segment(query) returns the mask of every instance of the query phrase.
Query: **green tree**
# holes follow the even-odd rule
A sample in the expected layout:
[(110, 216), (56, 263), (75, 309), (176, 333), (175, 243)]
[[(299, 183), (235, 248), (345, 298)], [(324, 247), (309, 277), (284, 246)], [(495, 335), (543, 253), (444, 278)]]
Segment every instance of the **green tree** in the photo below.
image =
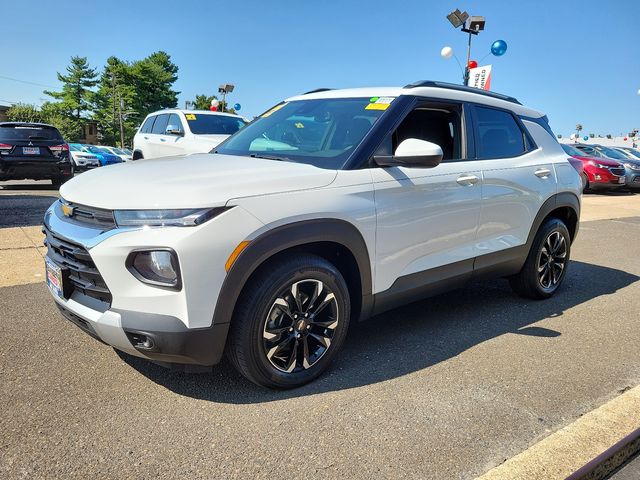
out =
[(62, 90), (58, 92), (46, 91), (44, 93), (54, 98), (58, 102), (50, 102), (56, 107), (52, 107), (56, 118), (62, 121), (61, 117), (66, 118), (65, 124), (73, 135), (69, 140), (77, 140), (82, 134), (82, 126), (88, 113), (92, 108), (94, 91), (90, 90), (97, 85), (97, 74), (95, 69), (90, 67), (86, 57), (72, 56), (70, 65), (66, 67), (67, 75), (57, 73), (58, 79), (62, 84)]
[(26, 122), (45, 123), (46, 121), (45, 117), (41, 111), (36, 105), (30, 104), (18, 103), (9, 108), (6, 113), (9, 121), (18, 122)]
[(209, 110), (211, 105), (211, 101), (218, 98), (214, 95), (208, 96), (205, 94), (197, 94), (195, 97), (194, 108), (200, 110)]
[(126, 144), (130, 142), (140, 121), (151, 112), (176, 106), (178, 93), (171, 88), (177, 79), (178, 67), (171, 62), (169, 55), (164, 52), (157, 52), (141, 60), (129, 63), (114, 57), (109, 58), (98, 83), (98, 90), (95, 95), (95, 105), (94, 118), (98, 123), (100, 140), (105, 143), (113, 144), (120, 143), (120, 118)]

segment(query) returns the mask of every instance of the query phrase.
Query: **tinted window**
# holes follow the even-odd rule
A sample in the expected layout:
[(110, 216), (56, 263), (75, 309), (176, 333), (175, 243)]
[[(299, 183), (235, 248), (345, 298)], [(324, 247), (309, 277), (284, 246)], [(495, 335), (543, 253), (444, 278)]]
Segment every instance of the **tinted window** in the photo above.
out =
[(460, 107), (454, 107), (447, 105), (422, 105), (408, 114), (392, 135), (392, 151), (394, 152), (400, 143), (406, 139), (413, 138), (427, 141), (439, 145), (443, 151), (443, 161), (461, 159), (461, 122)]
[(148, 118), (147, 118), (143, 125), (141, 129), (141, 133), (151, 133), (153, 125), (153, 124), (156, 118), (156, 116), (152, 116)]
[(181, 132), (184, 132), (184, 127), (183, 129), (182, 123), (179, 116), (176, 114), (170, 114), (167, 126), (170, 126), (178, 128)]
[(231, 135), (235, 133), (247, 123), (241, 118), (220, 115), (193, 113), (186, 113), (185, 116), (190, 129), (193, 134), (214, 134)]
[(476, 106), (477, 140), (478, 157), (483, 159), (512, 157), (520, 155), (526, 151), (523, 134), (513, 115), (507, 112), (494, 109)]
[(0, 126), (0, 141), (25, 140), (50, 140), (63, 141), (62, 137), (56, 128), (45, 126), (27, 126), (7, 124)]
[(573, 156), (584, 156), (583, 152), (580, 151), (566, 144), (561, 144), (562, 147), (567, 154)]
[(169, 114), (162, 114), (157, 116), (155, 123), (153, 125), (151, 133), (156, 134), (165, 134), (166, 128), (168, 124)]

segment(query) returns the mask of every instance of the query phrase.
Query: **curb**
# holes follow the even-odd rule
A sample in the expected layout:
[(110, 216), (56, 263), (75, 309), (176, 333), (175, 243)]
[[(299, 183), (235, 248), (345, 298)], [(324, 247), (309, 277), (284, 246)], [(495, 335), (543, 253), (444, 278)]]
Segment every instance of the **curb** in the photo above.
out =
[(640, 428), (639, 428), (590, 461), (575, 472), (567, 477), (566, 480), (602, 480), (607, 478), (618, 468), (640, 451)]

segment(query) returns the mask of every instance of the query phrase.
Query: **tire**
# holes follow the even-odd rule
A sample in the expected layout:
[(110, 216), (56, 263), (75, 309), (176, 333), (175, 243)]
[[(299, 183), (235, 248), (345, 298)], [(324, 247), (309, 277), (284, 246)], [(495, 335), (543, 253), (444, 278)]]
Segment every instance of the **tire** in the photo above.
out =
[(534, 299), (545, 299), (554, 295), (564, 279), (569, 262), (571, 244), (569, 231), (562, 220), (555, 218), (550, 218), (543, 223), (537, 232), (524, 265), (520, 272), (509, 279), (512, 289), (518, 294), (524, 297)]
[(142, 159), (144, 158), (142, 153), (139, 151), (134, 151), (133, 154), (132, 160), (137, 160)]
[(67, 177), (56, 177), (51, 179), (52, 186), (55, 188), (58, 188), (69, 179), (65, 178)]
[(583, 193), (588, 193), (590, 190), (589, 185), (589, 181), (587, 175), (584, 173), (581, 174), (582, 184), (582, 189)]
[(301, 254), (271, 261), (260, 268), (245, 287), (234, 312), (227, 348), (227, 356), (238, 371), (249, 380), (261, 386), (277, 389), (286, 389), (298, 387), (312, 381), (325, 371), (343, 344), (349, 326), (350, 310), (350, 299), (346, 282), (335, 266), (320, 256)]

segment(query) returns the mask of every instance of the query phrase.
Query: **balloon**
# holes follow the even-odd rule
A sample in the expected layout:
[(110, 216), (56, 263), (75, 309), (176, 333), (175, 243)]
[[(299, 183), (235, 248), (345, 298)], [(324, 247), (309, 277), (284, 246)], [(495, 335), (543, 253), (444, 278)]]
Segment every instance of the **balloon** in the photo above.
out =
[(585, 135), (583, 138), (584, 141), (586, 141), (590, 138), (589, 137)]
[(468, 68), (470, 69), (474, 68), (477, 68), (478, 64), (477, 61), (474, 60), (470, 60), (468, 64)]
[(241, 110), (241, 105), (239, 103), (235, 103), (237, 104), (234, 104), (234, 110), (237, 111)]
[(446, 46), (442, 48), (440, 53), (441, 57), (447, 59), (452, 57), (454, 53), (452, 48), (450, 46)]
[(496, 40), (491, 46), (491, 53), (495, 56), (501, 56), (505, 54), (507, 50), (507, 43), (503, 40)]
[(570, 137), (571, 140), (575, 140), (576, 138), (576, 134), (571, 134)]
[(217, 106), (211, 105), (210, 107), (210, 111), (216, 111), (218, 110)]
[(640, 94), (640, 88), (637, 93), (638, 93), (639, 96)]
[(624, 137), (624, 141), (627, 141), (629, 139), (626, 137)]
[(211, 102), (211, 106), (217, 107), (219, 105), (219, 101), (216, 99), (212, 99)]

